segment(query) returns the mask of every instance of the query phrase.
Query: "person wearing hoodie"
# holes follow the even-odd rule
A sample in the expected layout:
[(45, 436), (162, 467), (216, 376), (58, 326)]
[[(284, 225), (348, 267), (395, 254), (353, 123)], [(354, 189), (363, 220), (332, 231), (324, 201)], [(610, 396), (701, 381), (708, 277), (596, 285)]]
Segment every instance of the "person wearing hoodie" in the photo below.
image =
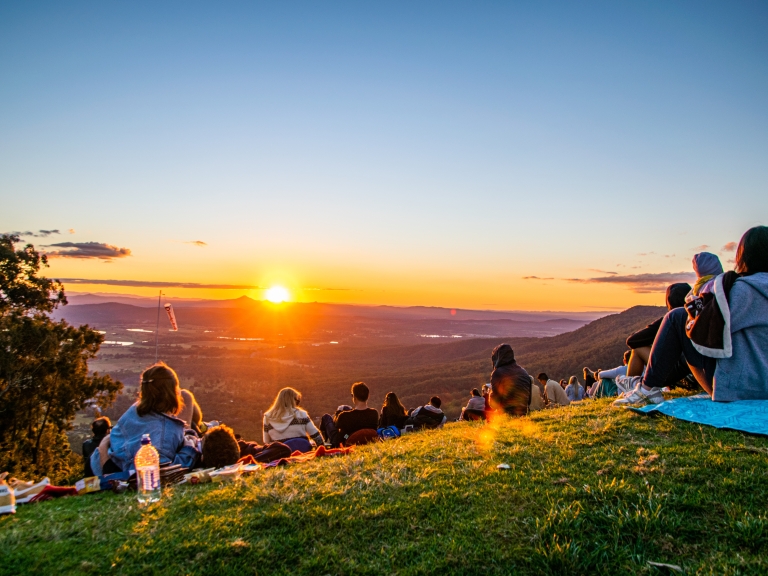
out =
[(660, 327), (658, 335), (653, 345), (645, 375), (633, 379), (636, 384), (632, 393), (614, 403), (619, 406), (663, 403), (662, 387), (682, 355), (702, 388), (716, 401), (759, 400), (768, 399), (768, 226), (758, 226), (750, 229), (742, 236), (737, 249), (734, 274), (736, 278), (726, 298), (729, 317), (726, 326), (730, 333), (730, 354), (716, 358), (705, 355), (695, 348), (686, 331), (688, 316), (685, 309), (675, 309), (667, 313)]
[(696, 274), (697, 279), (693, 287), (690, 292), (686, 297), (686, 302), (706, 292), (710, 291), (715, 277), (723, 273), (723, 267), (717, 255), (707, 252), (702, 252), (695, 255), (692, 260), (693, 269)]
[(513, 350), (509, 344), (501, 344), (492, 351), (493, 371), (491, 375), (491, 385), (492, 393), (490, 398), (491, 408), (501, 411), (513, 416), (522, 416), (527, 414), (531, 403), (531, 380), (525, 369), (516, 362)]
[(293, 388), (288, 387), (281, 390), (270, 408), (264, 413), (263, 422), (263, 443), (268, 444), (278, 441), (285, 443), (286, 440), (308, 438), (318, 446), (322, 446), (324, 443), (321, 434), (312, 421), (307, 412), (298, 407), (301, 401), (301, 394)]
[(406, 421), (406, 425), (413, 425), (415, 429), (427, 428), (431, 429), (440, 428), (447, 422), (447, 418), (441, 409), (441, 400), (438, 396), (433, 396), (427, 405), (420, 406), (412, 411), (409, 418)]

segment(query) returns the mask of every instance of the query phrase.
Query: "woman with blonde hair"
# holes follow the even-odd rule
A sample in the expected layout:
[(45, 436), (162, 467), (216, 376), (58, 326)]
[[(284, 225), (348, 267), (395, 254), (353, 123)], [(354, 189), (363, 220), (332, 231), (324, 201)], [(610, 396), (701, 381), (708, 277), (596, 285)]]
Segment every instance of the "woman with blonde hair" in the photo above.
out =
[(176, 417), (183, 405), (177, 374), (162, 361), (144, 370), (141, 376), (139, 398), (120, 418), (113, 428), (109, 437), (108, 460), (104, 463), (103, 474), (127, 470), (132, 466), (134, 458), (141, 445), (142, 436), (149, 433), (152, 444), (159, 453), (161, 464), (171, 463), (180, 465), (185, 468), (192, 468), (198, 459), (196, 436), (185, 436), (186, 423)]
[(579, 401), (584, 398), (585, 390), (583, 386), (581, 386), (576, 376), (571, 376), (568, 384), (565, 389), (566, 396), (568, 397), (570, 401)]
[(307, 438), (319, 446), (323, 446), (322, 436), (312, 421), (307, 412), (298, 407), (301, 401), (301, 393), (289, 387), (280, 390), (271, 407), (264, 413), (263, 422), (263, 442), (267, 444), (278, 441), (298, 450), (305, 452), (312, 448)]

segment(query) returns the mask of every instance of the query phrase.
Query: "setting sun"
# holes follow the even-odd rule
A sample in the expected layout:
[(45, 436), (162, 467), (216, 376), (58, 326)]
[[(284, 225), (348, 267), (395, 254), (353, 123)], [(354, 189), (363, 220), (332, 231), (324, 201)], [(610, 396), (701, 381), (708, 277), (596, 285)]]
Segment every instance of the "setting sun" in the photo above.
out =
[(269, 301), (273, 303), (281, 303), (286, 301), (290, 299), (290, 295), (287, 289), (281, 286), (274, 286), (265, 291), (265, 298)]

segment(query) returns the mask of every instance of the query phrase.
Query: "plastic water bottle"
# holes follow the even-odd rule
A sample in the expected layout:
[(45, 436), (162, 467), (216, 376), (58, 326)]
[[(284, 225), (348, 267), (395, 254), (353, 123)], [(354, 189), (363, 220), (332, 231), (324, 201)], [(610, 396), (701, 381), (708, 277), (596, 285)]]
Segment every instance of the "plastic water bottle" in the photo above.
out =
[(150, 503), (159, 501), (161, 497), (160, 475), (159, 464), (159, 455), (156, 449), (152, 446), (149, 434), (143, 434), (141, 442), (141, 447), (135, 457), (135, 465), (137, 476), (137, 484), (138, 500), (140, 504), (145, 505)]

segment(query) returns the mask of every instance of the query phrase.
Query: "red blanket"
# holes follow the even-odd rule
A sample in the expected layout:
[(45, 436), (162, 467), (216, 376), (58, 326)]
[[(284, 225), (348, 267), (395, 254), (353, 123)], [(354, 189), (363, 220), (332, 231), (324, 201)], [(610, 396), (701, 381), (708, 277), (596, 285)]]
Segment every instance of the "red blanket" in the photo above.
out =
[(303, 453), (299, 451), (294, 451), (290, 457), (278, 459), (268, 463), (259, 463), (255, 461), (251, 455), (245, 456), (238, 461), (244, 464), (258, 464), (263, 468), (274, 467), (282, 465), (305, 462), (318, 457), (337, 456), (349, 454), (353, 451), (353, 447), (348, 447), (333, 449), (328, 449), (323, 446), (319, 446), (314, 452)]

